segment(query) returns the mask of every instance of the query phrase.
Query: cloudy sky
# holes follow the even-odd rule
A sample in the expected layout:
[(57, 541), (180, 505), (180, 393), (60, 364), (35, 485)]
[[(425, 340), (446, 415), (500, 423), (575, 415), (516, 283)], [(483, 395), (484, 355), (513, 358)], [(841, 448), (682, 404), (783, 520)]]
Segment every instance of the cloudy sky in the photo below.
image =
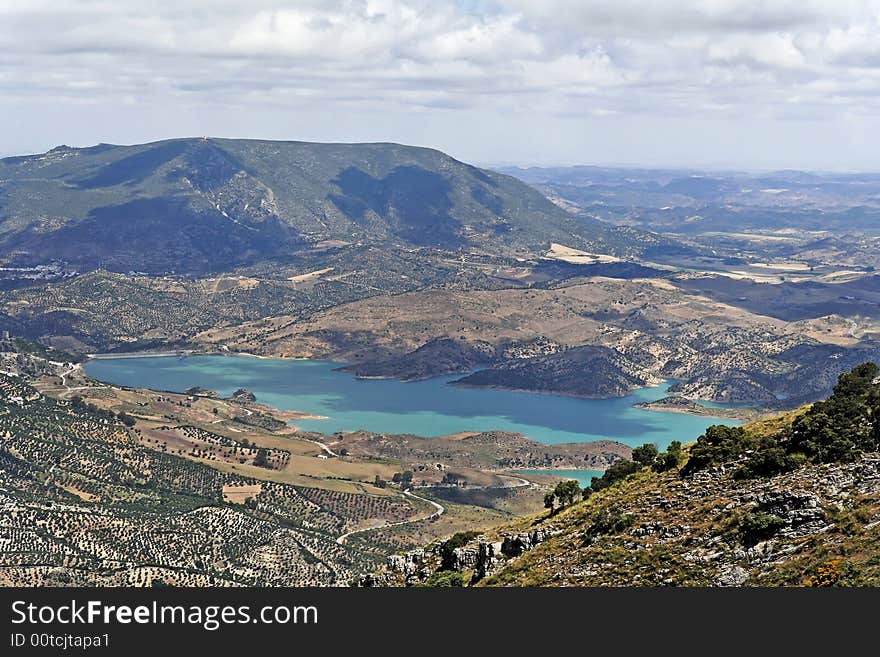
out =
[(361, 0), (315, 2), (294, 0), (0, 0), (0, 153), (40, 152), (58, 144), (131, 143), (177, 136), (202, 135), (331, 141), (393, 141), (432, 146), (476, 163), (561, 164), (582, 163), (880, 171), (880, 0)]

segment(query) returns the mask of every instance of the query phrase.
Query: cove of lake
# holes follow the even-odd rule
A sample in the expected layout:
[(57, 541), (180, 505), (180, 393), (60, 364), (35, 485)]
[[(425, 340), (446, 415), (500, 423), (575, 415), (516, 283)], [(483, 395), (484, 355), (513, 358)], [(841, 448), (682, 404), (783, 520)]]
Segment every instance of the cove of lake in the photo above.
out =
[(104, 358), (88, 361), (83, 368), (93, 378), (117, 385), (178, 392), (197, 386), (211, 389), (226, 397), (240, 387), (255, 393), (259, 402), (283, 410), (296, 410), (328, 418), (294, 422), (299, 429), (328, 433), (362, 429), (377, 433), (412, 434), (431, 437), (467, 431), (501, 430), (521, 433), (533, 440), (547, 444), (611, 439), (632, 446), (654, 442), (662, 451), (672, 440), (693, 441), (712, 423), (740, 424), (736, 421), (635, 408), (633, 404), (665, 397), (668, 385), (640, 389), (625, 397), (610, 399), (587, 399), (541, 394), (455, 387), (446, 383), (460, 377), (439, 377), (411, 383), (390, 379), (358, 379), (348, 373), (336, 370), (342, 365), (336, 362), (204, 355), (184, 358), (170, 357)]

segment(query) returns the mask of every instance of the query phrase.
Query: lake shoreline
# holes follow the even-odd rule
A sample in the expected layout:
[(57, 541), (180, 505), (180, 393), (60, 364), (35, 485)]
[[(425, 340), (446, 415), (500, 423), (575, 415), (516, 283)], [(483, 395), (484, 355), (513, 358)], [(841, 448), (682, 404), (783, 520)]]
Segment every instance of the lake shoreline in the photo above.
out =
[[(633, 389), (622, 395), (610, 396), (581, 395), (572, 393), (535, 390), (492, 385), (485, 386), (460, 383), (453, 381), (446, 384), (456, 388), (476, 390), (501, 391), (521, 394), (521, 393), (589, 400), (607, 400), (620, 399), (634, 395), (638, 390), (658, 388), (669, 381), (664, 379), (659, 382)], [(718, 408), (719, 413), (714, 413), (715, 408), (701, 407), (705, 411), (696, 411), (673, 406), (651, 406), (652, 402), (639, 402), (631, 405), (635, 408), (648, 411), (679, 414), (697, 417), (708, 417), (721, 420), (734, 420), (753, 419), (757, 415), (736, 414), (735, 409), (728, 409)], [(731, 411), (725, 415), (724, 411)]]
[[(268, 356), (241, 351), (229, 352), (194, 349), (175, 351), (136, 351), (132, 352), (87, 354), (84, 363), (93, 360), (106, 360), (130, 358), (168, 358), (176, 356), (183, 359), (190, 357), (205, 356), (217, 356), (250, 358), (264, 360), (320, 362), (334, 362), (323, 359), (304, 358), (283, 356)], [(630, 389), (624, 395), (608, 396), (587, 395), (532, 389), (513, 388), (501, 386), (484, 386), (448, 381), (446, 385), (463, 389), (499, 391), (521, 393), (590, 400), (607, 400), (620, 399), (634, 394), (640, 390), (653, 389), (668, 383), (668, 379), (655, 378), (643, 386)], [(723, 420), (746, 420), (753, 419), (762, 413), (737, 413), (729, 409), (718, 408), (718, 413), (714, 413), (709, 407), (700, 407), (705, 410), (693, 410), (671, 406), (650, 406), (651, 402), (640, 402), (632, 405), (641, 410), (689, 415), (696, 417), (707, 417)], [(401, 378), (388, 375), (358, 375), (346, 370), (352, 364), (339, 361), (337, 370), (351, 376), (358, 381), (399, 381), (403, 383), (416, 383), (447, 376), (460, 376), (456, 373), (425, 377)]]
[(650, 402), (646, 403), (636, 403), (634, 406), (642, 410), (663, 413), (673, 413), (703, 417), (708, 417), (721, 420), (736, 420), (745, 421), (757, 418), (764, 413), (752, 407), (745, 407), (740, 411), (735, 408), (726, 409), (720, 408), (700, 407), (704, 410), (695, 410), (678, 407), (671, 405), (655, 405)]
[(200, 354), (185, 358), (160, 357), (156, 351), (136, 354), (139, 358), (95, 359), (84, 365), (88, 377), (118, 386), (180, 393), (194, 387), (212, 390), (223, 396), (243, 387), (257, 395), (260, 403), (283, 414), (294, 430), (330, 434), (361, 429), (378, 434), (392, 434), (434, 437), (466, 431), (478, 433), (516, 433), (542, 444), (579, 443), (606, 440), (631, 447), (648, 442), (664, 447), (671, 440), (693, 440), (718, 420), (681, 413), (642, 413), (635, 403), (655, 401), (665, 393), (664, 386), (652, 386), (625, 397), (605, 399), (547, 393), (527, 394), (496, 389), (479, 394), (463, 386), (447, 386), (456, 376), (437, 377), (419, 382), (404, 382), (396, 378), (365, 382), (340, 369), (340, 363), (313, 359), (234, 358), (235, 354), (226, 354), (226, 359), (213, 357), (219, 354)]

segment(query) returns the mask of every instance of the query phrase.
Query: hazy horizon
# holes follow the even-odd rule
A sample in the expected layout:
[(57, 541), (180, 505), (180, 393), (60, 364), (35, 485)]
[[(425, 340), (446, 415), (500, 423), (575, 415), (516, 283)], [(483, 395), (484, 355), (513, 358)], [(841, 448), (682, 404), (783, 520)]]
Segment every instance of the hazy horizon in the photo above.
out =
[[(721, 164), (711, 164), (696, 165), (607, 161), (586, 161), (550, 162), (541, 163), (518, 161), (473, 161), (462, 158), (453, 153), (429, 144), (415, 144), (392, 140), (382, 142), (348, 141), (343, 139), (309, 140), (290, 138), (275, 138), (210, 135), (209, 139), (252, 140), (350, 144), (379, 143), (391, 143), (440, 150), (457, 159), (482, 168), (491, 169), (516, 168), (526, 169), (531, 168), (542, 169), (588, 167), (628, 170), (664, 170), (699, 173), (736, 174), (763, 174), (782, 171), (795, 171), (803, 173), (837, 175), (851, 174), (880, 175), (880, 164), (876, 170), (864, 169), (818, 169), (787, 167), (772, 167), (760, 168), (738, 167)], [(60, 143), (38, 150), (25, 152), (12, 152), (0, 151), (0, 159), (43, 154), (56, 147), (88, 148), (103, 143), (115, 146), (132, 146), (155, 142), (183, 139), (194, 139), (206, 136), (184, 135), (177, 135), (142, 141), (122, 142)]]

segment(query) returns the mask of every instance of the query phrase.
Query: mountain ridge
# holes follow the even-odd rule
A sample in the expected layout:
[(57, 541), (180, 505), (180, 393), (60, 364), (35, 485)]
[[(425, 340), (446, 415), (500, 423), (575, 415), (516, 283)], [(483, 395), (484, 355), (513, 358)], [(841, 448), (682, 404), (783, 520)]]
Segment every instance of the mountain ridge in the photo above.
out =
[(474, 167), (435, 149), (384, 142), (354, 144), (208, 138), (181, 138), (127, 146), (104, 144), (82, 148), (59, 146), (45, 153), (0, 159), (0, 245), (8, 252), (7, 263), (33, 265), (60, 259), (78, 270), (142, 271), (151, 273), (220, 271), (301, 251), (323, 241), (382, 243), (456, 251), (480, 249), (523, 255), (538, 255), (553, 241), (619, 255), (634, 254), (653, 241), (630, 229), (620, 229), (590, 218), (576, 218), (521, 181), (507, 175)]

